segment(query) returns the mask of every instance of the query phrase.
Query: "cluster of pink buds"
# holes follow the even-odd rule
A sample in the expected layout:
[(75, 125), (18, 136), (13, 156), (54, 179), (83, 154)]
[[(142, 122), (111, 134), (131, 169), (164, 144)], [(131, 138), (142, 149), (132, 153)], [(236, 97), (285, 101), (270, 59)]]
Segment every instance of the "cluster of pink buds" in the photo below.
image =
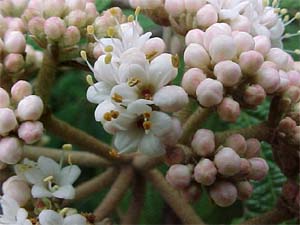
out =
[(191, 145), (195, 161), (199, 162), (196, 164), (176, 164), (171, 166), (167, 173), (166, 177), (168, 181), (172, 186), (185, 192), (189, 191), (191, 186), (203, 185), (207, 189), (210, 196), (216, 204), (222, 207), (226, 207), (231, 205), (238, 199), (244, 200), (250, 198), (253, 189), (250, 180), (255, 180), (260, 181), (267, 175), (269, 167), (264, 159), (259, 157), (260, 151), (260, 142), (256, 139), (251, 138), (246, 140), (241, 134), (234, 134), (228, 137), (222, 145), (216, 146), (215, 136), (212, 131), (205, 129), (199, 129), (194, 136)]
[(0, 88), (0, 161), (5, 164), (15, 164), (21, 160), (23, 149), (23, 144), (32, 144), (38, 141), (41, 137), (43, 133), (43, 127), (42, 123), (38, 121), (42, 114), (44, 106), (42, 100), (37, 96), (32, 94), (32, 88), (30, 83), (22, 80), (16, 82), (11, 89), (11, 98), (9, 95), (3, 88)]
[(201, 29), (196, 29), (189, 31), (185, 39), (187, 47), (184, 54), (184, 58), (186, 65), (190, 68), (184, 75), (182, 82), (183, 87), (191, 96), (196, 96), (200, 104), (205, 107), (210, 107), (217, 106), (217, 110), (220, 117), (225, 121), (234, 122), (238, 117), (240, 113), (240, 105), (250, 107), (254, 107), (262, 103), (268, 94), (280, 94), (289, 98), (295, 103), (299, 101), (300, 76), (298, 71), (294, 70), (294, 62), (290, 55), (278, 48), (271, 48), (271, 44), (270, 39), (265, 36), (257, 36), (253, 37), (246, 32), (234, 31), (225, 23), (217, 23), (210, 26), (204, 33)]

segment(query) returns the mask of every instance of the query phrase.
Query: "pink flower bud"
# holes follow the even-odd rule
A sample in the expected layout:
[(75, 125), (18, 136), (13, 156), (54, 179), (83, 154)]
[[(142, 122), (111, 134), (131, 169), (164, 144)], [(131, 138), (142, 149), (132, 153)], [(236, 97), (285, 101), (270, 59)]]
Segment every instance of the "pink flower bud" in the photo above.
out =
[(7, 135), (8, 133), (12, 131), (16, 128), (18, 124), (14, 113), (11, 109), (7, 108), (0, 108), (0, 135), (3, 136)]
[(281, 120), (278, 126), (279, 130), (283, 132), (288, 134), (289, 133), (294, 130), (297, 125), (295, 121), (289, 117), (285, 117), (285, 118)]
[(214, 161), (219, 173), (226, 176), (231, 176), (236, 174), (240, 171), (241, 163), (241, 159), (238, 155), (233, 149), (226, 147), (219, 150), (215, 156)]
[(249, 159), (249, 158), (258, 157), (260, 153), (261, 148), (261, 144), (260, 144), (259, 140), (258, 140), (254, 138), (249, 138), (251, 139), (247, 139), (246, 142), (247, 148), (245, 153), (245, 157)]
[(102, 55), (104, 54), (103, 48), (102, 48), (101, 44), (96, 44), (93, 48), (93, 55), (95, 59), (97, 59)]
[(237, 197), (237, 190), (235, 186), (230, 182), (226, 181), (219, 181), (215, 183), (214, 183), (212, 187), (209, 188), (209, 194), (210, 196), (217, 205), (221, 207), (227, 207), (231, 205), (236, 201)]
[(5, 137), (0, 140), (0, 160), (5, 163), (8, 164), (15, 164), (21, 160), (23, 152), (23, 147), (19, 139), (12, 137)]
[(19, 31), (23, 33), (25, 33), (26, 30), (25, 25), (21, 18), (11, 17), (7, 17), (8, 31)]
[(244, 179), (244, 176), (246, 176), (250, 173), (251, 167), (250, 163), (247, 159), (243, 158), (241, 158), (241, 162), (240, 171), (237, 175), (237, 176), (241, 175)]
[(236, 18), (230, 21), (230, 25), (232, 29), (232, 30), (241, 31), (249, 33), (251, 32), (251, 25), (252, 25), (250, 21), (247, 17), (242, 15), (238, 15)]
[(44, 8), (43, 13), (46, 18), (51, 17), (61, 17), (63, 15), (65, 8), (65, 1), (63, 0), (44, 0), (43, 5), (44, 3)]
[(87, 24), (92, 24), (95, 20), (96, 18), (99, 14), (96, 7), (95, 3), (90, 3), (89, 1), (86, 5), (86, 7), (84, 11), (86, 12), (87, 20)]
[(176, 164), (180, 164), (184, 162), (185, 158), (185, 154), (184, 150), (181, 147), (174, 146), (166, 148), (166, 152), (164, 162), (169, 166)]
[(236, 182), (236, 186), (238, 194), (238, 198), (241, 200), (245, 200), (250, 198), (252, 194), (253, 190), (253, 187), (250, 182), (246, 181), (242, 181), (237, 183)]
[(201, 195), (201, 188), (197, 185), (192, 185), (186, 188), (187, 189), (182, 190), (182, 192), (184, 199), (190, 203), (194, 203), (198, 201)]
[(86, 5), (86, 0), (66, 0), (66, 4), (68, 8), (70, 11), (73, 10), (84, 10)]
[(300, 62), (294, 62), (294, 69), (299, 72), (300, 72)]
[(263, 179), (267, 174), (269, 169), (269, 167), (265, 160), (261, 158), (250, 158), (249, 161), (251, 165), (250, 175), (249, 173), (248, 178), (251, 179), (259, 181)]
[(20, 71), (24, 67), (25, 63), (23, 56), (21, 54), (11, 53), (7, 55), (4, 60), (4, 64), (6, 71), (10, 72), (11, 73), (16, 73)]
[(69, 13), (69, 14), (65, 19), (68, 26), (75, 26), (79, 28), (82, 28), (86, 26), (86, 22), (87, 16), (85, 12), (80, 10), (74, 10)]
[(162, 136), (162, 140), (165, 145), (168, 146), (172, 146), (176, 145), (178, 141), (182, 134), (182, 127), (180, 122), (177, 118), (173, 117), (172, 120), (172, 128), (169, 133), (165, 134), (167, 135)]
[(196, 12), (202, 7), (206, 4), (206, 0), (184, 0), (186, 10), (190, 13), (192, 13)]
[(187, 46), (193, 43), (194, 43), (198, 44), (203, 45), (204, 32), (202, 30), (198, 29), (193, 29), (191, 30), (186, 34), (185, 39), (185, 43)]
[(191, 171), (189, 167), (185, 165), (177, 164), (176, 165), (172, 165), (169, 169), (166, 175), (166, 180), (174, 187), (180, 189), (188, 187), (191, 181)]
[(164, 6), (167, 12), (172, 16), (176, 17), (183, 13), (185, 10), (185, 5), (183, 0), (165, 0), (165, 4)]
[(294, 133), (292, 138), (293, 138), (295, 143), (300, 143), (300, 126), (296, 126), (293, 131), (293, 133)]
[(300, 72), (293, 70), (289, 71), (287, 73), (289, 81), (289, 84), (292, 86), (296, 86), (300, 87)]
[(9, 106), (10, 104), (10, 99), (9, 95), (6, 91), (6, 90), (0, 87), (0, 108), (5, 108)]
[(197, 99), (199, 102), (199, 103), (205, 107), (211, 107), (218, 104), (222, 101), (223, 97), (223, 86), (221, 82), (208, 78), (204, 80), (198, 85), (198, 86), (196, 90)]
[(235, 43), (237, 47), (237, 54), (239, 55), (243, 52), (249, 51), (254, 49), (255, 43), (252, 36), (248, 33), (244, 32), (233, 32), (233, 38)]
[(32, 34), (37, 37), (40, 37), (44, 35), (44, 29), (45, 19), (41, 17), (38, 16), (31, 18), (28, 24), (28, 28), (31, 34)]
[(74, 26), (69, 26), (66, 30), (66, 31), (63, 36), (63, 42), (65, 46), (72, 46), (77, 44), (80, 40), (80, 32), (78, 28)]
[(245, 73), (251, 76), (255, 74), (255, 72), (259, 70), (264, 61), (264, 57), (259, 52), (251, 50), (252, 51), (242, 52), (239, 58), (239, 64), (244, 74)]
[(202, 184), (208, 186), (214, 183), (216, 179), (217, 171), (217, 170), (214, 164), (211, 160), (204, 158), (206, 159), (203, 159), (198, 163), (194, 169), (194, 178), (197, 182)]
[(232, 37), (225, 35), (219, 35), (212, 40), (209, 46), (209, 53), (212, 59), (215, 63), (226, 60), (231, 60), (235, 58), (237, 54), (237, 49), (234, 41)]
[(262, 35), (259, 35), (255, 37), (254, 38), (255, 45), (254, 50), (259, 52), (264, 56), (270, 51), (271, 47), (271, 43), (270, 39), (266, 36)]
[(24, 35), (21, 32), (17, 31), (11, 31), (6, 34), (4, 38), (4, 42), (5, 48), (8, 53), (23, 53), (25, 50), (26, 43)]
[(296, 103), (299, 102), (300, 98), (300, 87), (292, 86), (290, 86), (282, 95), (286, 98), (288, 98), (292, 103)]
[(196, 17), (198, 25), (202, 28), (206, 28), (210, 26), (215, 23), (217, 23), (218, 19), (218, 14), (216, 10), (212, 5), (208, 4), (205, 5), (197, 11)]
[(250, 105), (256, 106), (261, 104), (265, 99), (266, 97), (266, 93), (264, 89), (259, 85), (258, 84), (254, 84), (247, 87), (244, 94), (243, 93), (243, 98), (246, 103)]
[(203, 39), (203, 44), (206, 49), (209, 49), (209, 46), (212, 40), (216, 37), (222, 35), (226, 35), (231, 36), (232, 32), (232, 30), (230, 26), (228, 24), (224, 23), (216, 23), (207, 28), (207, 29), (204, 34)]
[(257, 71), (256, 78), (256, 82), (263, 87), (266, 92), (266, 93), (270, 94), (273, 93), (279, 88), (280, 82), (279, 72), (273, 68), (263, 67)]
[(142, 49), (144, 53), (148, 56), (149, 59), (150, 55), (152, 57), (150, 58), (155, 57), (161, 54), (165, 51), (166, 46), (164, 42), (161, 38), (155, 37), (153, 38), (151, 38), (147, 41), (146, 42)]
[(33, 122), (29, 121), (28, 122), (22, 123), (19, 128), (18, 131), (18, 137), (25, 141), (26, 144), (32, 144), (40, 140), (43, 134), (43, 125), (41, 122), (37, 121)]
[(34, 121), (39, 119), (43, 112), (43, 107), (44, 109), (43, 103), (40, 97), (35, 95), (31, 95), (27, 96), (20, 101), (17, 107), (17, 114), (20, 120), (23, 121), (30, 120)]
[(245, 138), (240, 134), (234, 134), (230, 136), (229, 136), (226, 140), (224, 145), (233, 149), (238, 155), (242, 157), (245, 154), (247, 146)]
[(225, 97), (222, 101), (220, 105), (218, 105), (217, 110), (219, 117), (224, 121), (231, 122), (235, 122), (238, 118), (240, 114), (240, 107), (238, 102), (229, 97)]
[(2, 187), (3, 189), (3, 194), (8, 196), (16, 201), (19, 205), (21, 207), (25, 206), (27, 203), (31, 198), (31, 190), (28, 184), (24, 180), (17, 176), (12, 176), (4, 182)]
[(20, 80), (14, 84), (11, 89), (11, 95), (13, 100), (17, 102), (18, 102), (25, 97), (32, 94), (32, 87), (30, 83), (26, 81), (22, 80)]
[(210, 64), (210, 59), (208, 54), (204, 48), (200, 45), (195, 43), (191, 43), (186, 49), (184, 53), (184, 60), (186, 65), (190, 67), (205, 68)]
[(189, 95), (196, 96), (196, 90), (199, 84), (205, 79), (206, 79), (206, 76), (201, 69), (196, 68), (192, 68), (185, 72), (185, 73), (183, 76), (181, 85), (184, 89)]
[(44, 31), (48, 38), (55, 41), (59, 40), (64, 33), (66, 29), (64, 21), (58, 17), (50, 17), (45, 21), (44, 30)]
[(287, 69), (287, 65), (288, 65), (289, 58), (288, 54), (281, 49), (277, 48), (271, 48), (266, 57), (267, 60), (275, 63), (279, 68), (284, 70)]
[(215, 139), (214, 134), (212, 131), (205, 129), (199, 129), (195, 134), (191, 143), (191, 146), (194, 152), (200, 156), (206, 156), (210, 155), (214, 152), (215, 148)]
[(229, 60), (225, 60), (227, 61), (222, 61), (216, 64), (214, 68), (214, 74), (221, 83), (226, 87), (231, 87), (235, 85), (241, 80), (242, 76), (242, 74), (241, 69), (239, 65)]
[(277, 92), (282, 92), (288, 89), (290, 81), (288, 75), (285, 71), (281, 70), (279, 70), (279, 74), (280, 80), (279, 88), (278, 88)]

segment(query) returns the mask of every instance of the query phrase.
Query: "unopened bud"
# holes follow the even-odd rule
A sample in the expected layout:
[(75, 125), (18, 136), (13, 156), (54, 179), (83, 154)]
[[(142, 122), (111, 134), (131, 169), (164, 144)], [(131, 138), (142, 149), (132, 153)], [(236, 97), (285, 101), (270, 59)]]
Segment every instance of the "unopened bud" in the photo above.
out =
[(185, 39), (185, 43), (187, 46), (193, 43), (194, 43), (198, 44), (203, 45), (204, 32), (202, 30), (198, 29), (194, 29), (192, 30), (191, 30), (186, 34)]
[(226, 176), (231, 176), (237, 174), (240, 170), (241, 163), (241, 159), (238, 155), (233, 149), (226, 147), (224, 148), (223, 148), (215, 155), (214, 162), (217, 168), (219, 173)]
[(64, 21), (58, 17), (49, 17), (45, 22), (44, 27), (44, 31), (48, 38), (52, 40), (56, 41), (60, 39), (64, 33), (66, 29)]
[(231, 87), (235, 85), (241, 80), (242, 76), (242, 72), (240, 66), (236, 63), (233, 62), (229, 60), (225, 60), (227, 61), (222, 61), (216, 64), (214, 68), (214, 74), (221, 83), (226, 87)]
[(252, 76), (256, 73), (255, 72), (259, 70), (264, 61), (264, 58), (262, 54), (256, 51), (250, 50), (252, 51), (242, 52), (239, 58), (239, 64), (243, 72), (250, 76)]
[(20, 71), (24, 68), (25, 62), (22, 54), (11, 53), (7, 55), (4, 60), (4, 64), (6, 71), (10, 72), (11, 73), (16, 73)]
[(256, 106), (261, 104), (265, 99), (266, 97), (266, 93), (264, 89), (259, 85), (258, 84), (254, 84), (247, 87), (244, 94), (243, 93), (243, 98), (246, 103), (250, 105)]
[(201, 69), (196, 68), (192, 68), (185, 72), (185, 73), (183, 76), (181, 85), (184, 89), (189, 95), (196, 96), (196, 90), (199, 84), (205, 79), (206, 79), (206, 76)]
[(11, 137), (5, 137), (0, 140), (0, 161), (1, 161), (7, 164), (15, 164), (21, 160), (23, 151), (23, 147), (21, 143), (17, 138)]
[(198, 10), (196, 15), (197, 23), (201, 28), (206, 28), (216, 23), (217, 23), (218, 19), (218, 14), (215, 8), (210, 4), (207, 4)]
[(185, 10), (185, 5), (183, 0), (165, 0), (165, 4), (164, 6), (167, 12), (172, 16), (176, 17), (183, 13)]
[(258, 139), (252, 138), (246, 140), (247, 148), (246, 150), (245, 157), (249, 159), (249, 158), (258, 157), (260, 155), (261, 145)]
[(13, 100), (17, 102), (18, 102), (25, 97), (32, 94), (32, 87), (30, 83), (26, 81), (22, 80), (20, 80), (14, 84), (11, 89), (11, 95)]
[(205, 107), (211, 107), (220, 103), (222, 103), (221, 102), (223, 98), (223, 87), (222, 83), (216, 80), (210, 79), (212, 78), (208, 78), (204, 80), (203, 80), (198, 86), (196, 90), (197, 99), (201, 105), (202, 105)]
[(84, 11), (78, 10), (73, 10), (75, 11), (71, 11), (69, 15), (66, 18), (66, 23), (70, 26), (75, 26), (79, 28), (82, 28), (86, 26), (86, 13)]
[(202, 156), (206, 156), (210, 155), (214, 152), (215, 148), (215, 139), (214, 134), (212, 131), (205, 129), (199, 129), (195, 134), (191, 143), (193, 150), (197, 155)]
[(208, 186), (214, 183), (216, 179), (217, 171), (217, 170), (214, 164), (211, 160), (204, 158), (206, 159), (203, 159), (198, 163), (194, 169), (194, 178), (197, 182)]
[(11, 31), (6, 34), (4, 38), (4, 42), (5, 48), (8, 53), (23, 53), (25, 50), (26, 43), (24, 35), (21, 32), (17, 31)]
[(233, 38), (235, 42), (237, 49), (238, 56), (239, 55), (243, 52), (249, 51), (254, 49), (255, 43), (252, 36), (248, 33), (244, 32), (233, 32)]
[(15, 114), (14, 113), (11, 109), (7, 108), (0, 108), (0, 135), (3, 136), (7, 135), (10, 132), (14, 130), (17, 126), (18, 125)]
[(263, 179), (267, 174), (269, 169), (269, 167), (265, 160), (261, 158), (250, 158), (249, 161), (251, 165), (251, 169), (249, 174), (248, 177), (250, 179), (256, 180), (259, 181)]
[(217, 110), (219, 117), (223, 120), (229, 122), (236, 122), (240, 114), (240, 107), (238, 102), (229, 97), (225, 97), (219, 105), (218, 104)]
[(237, 48), (233, 38), (229, 36), (225, 35), (219, 35), (212, 40), (209, 46), (209, 53), (211, 57), (213, 62), (217, 63), (221, 61), (227, 60), (231, 60), (235, 58), (237, 54)]
[(27, 144), (32, 144), (40, 140), (43, 134), (43, 125), (41, 122), (37, 121), (31, 122), (32, 121), (28, 121), (21, 124), (18, 130), (18, 136)]
[(169, 169), (166, 176), (167, 181), (174, 187), (180, 189), (188, 187), (191, 181), (191, 171), (189, 167), (185, 165), (177, 164), (176, 165), (172, 165)]
[(227, 207), (231, 205), (236, 201), (237, 197), (237, 190), (235, 186), (230, 182), (226, 181), (218, 181), (209, 188), (209, 194), (210, 196), (217, 205), (221, 207)]
[(66, 31), (63, 36), (63, 42), (65, 46), (72, 46), (77, 44), (80, 40), (80, 32), (78, 28), (74, 26), (69, 26), (66, 30)]
[(257, 71), (256, 78), (257, 83), (263, 87), (266, 92), (266, 93), (270, 94), (273, 93), (279, 88), (280, 82), (279, 72), (276, 70), (270, 67), (263, 67)]
[(44, 106), (42, 101), (40, 97), (35, 95), (29, 95), (21, 100), (19, 103), (17, 107), (17, 114), (20, 120), (23, 121), (29, 120), (34, 121), (39, 119), (43, 112)]
[(7, 108), (10, 104), (10, 99), (9, 95), (6, 91), (6, 90), (0, 87), (0, 108)]
[(247, 146), (245, 138), (240, 134), (234, 134), (230, 136), (226, 139), (226, 140), (224, 144), (227, 147), (229, 147), (233, 149), (239, 156), (243, 156), (245, 154)]
[(236, 182), (236, 186), (238, 194), (238, 198), (241, 200), (245, 200), (250, 198), (252, 194), (253, 190), (253, 187), (250, 182), (246, 181), (242, 181), (237, 183)]
[(186, 49), (184, 53), (184, 60), (186, 65), (190, 67), (202, 68), (206, 68), (209, 64), (210, 66), (210, 59), (208, 54), (205, 49), (200, 45), (195, 43), (191, 43)]

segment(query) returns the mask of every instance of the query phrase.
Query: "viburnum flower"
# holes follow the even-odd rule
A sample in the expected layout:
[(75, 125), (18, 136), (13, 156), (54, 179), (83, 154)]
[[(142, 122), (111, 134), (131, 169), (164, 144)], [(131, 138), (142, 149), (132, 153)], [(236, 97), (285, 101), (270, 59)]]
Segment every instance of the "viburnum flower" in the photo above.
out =
[(63, 168), (57, 163), (53, 160), (47, 157), (41, 156), (38, 160), (36, 166), (32, 166), (26, 169), (23, 173), (26, 179), (29, 183), (34, 184), (31, 191), (34, 198), (54, 197), (64, 199), (73, 199), (75, 194), (75, 190), (72, 185), (79, 176), (81, 172), (78, 166), (74, 165), (71, 165)]
[(86, 218), (82, 216), (79, 214), (75, 214), (64, 217), (60, 214), (52, 210), (44, 210), (40, 213), (39, 217), (39, 221), (40, 225), (82, 225), (86, 225), (87, 223)]
[(0, 224), (15, 225), (32, 225), (31, 221), (28, 218), (28, 213), (24, 208), (20, 208), (17, 202), (13, 199), (6, 195), (5, 195), (1, 197), (0, 202), (2, 209), (3, 214), (1, 215), (0, 216)]

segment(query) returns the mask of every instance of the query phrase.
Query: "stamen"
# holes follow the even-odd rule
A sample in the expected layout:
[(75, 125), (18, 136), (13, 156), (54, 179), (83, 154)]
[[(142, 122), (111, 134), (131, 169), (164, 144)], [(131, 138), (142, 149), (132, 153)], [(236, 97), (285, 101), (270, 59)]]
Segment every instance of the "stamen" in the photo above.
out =
[(151, 116), (152, 115), (148, 112), (144, 112), (143, 114), (144, 118), (145, 121), (149, 120)]
[(109, 155), (114, 158), (119, 158), (120, 157), (119, 152), (114, 149), (112, 149), (109, 151)]
[(265, 7), (269, 5), (269, 0), (263, 0), (263, 4)]
[(59, 214), (64, 215), (69, 211), (69, 208), (63, 208), (59, 213)]
[(112, 52), (114, 48), (113, 47), (112, 45), (107, 45), (104, 49), (104, 51), (108, 52)]
[(157, 51), (154, 51), (146, 55), (146, 59), (150, 61), (154, 58), (155, 55), (156, 57)]
[(279, 14), (280, 12), (280, 8), (274, 8), (274, 13)]
[(109, 9), (109, 13), (110, 12), (112, 16), (117, 16), (118, 12), (118, 11), (116, 7)]
[(145, 131), (149, 131), (151, 129), (152, 123), (150, 121), (147, 121), (143, 122), (143, 127)]
[(118, 103), (121, 103), (123, 101), (123, 97), (120, 95), (116, 93), (114, 93), (112, 97), (112, 101), (113, 100)]
[(134, 20), (134, 16), (133, 15), (129, 15), (127, 19), (128, 22), (133, 22)]
[(129, 78), (129, 80), (127, 82), (127, 83), (129, 87), (133, 87), (141, 82), (138, 78), (133, 77)]
[(51, 190), (53, 192), (57, 191), (59, 188), (59, 187), (60, 186), (56, 185), (52, 187)]
[(141, 9), (141, 7), (139, 5), (135, 10), (135, 16), (138, 17), (140, 13)]
[(86, 82), (91, 86), (95, 85), (94, 84), (94, 83), (93, 79), (91, 75), (87, 75), (86, 78)]
[(83, 60), (87, 61), (87, 56), (86, 51), (82, 50), (80, 53), (81, 56)]
[(177, 54), (176, 55), (172, 55), (172, 65), (176, 68), (180, 67), (179, 66), (179, 61), (180, 63), (179, 56)]
[(111, 63), (112, 58), (112, 54), (111, 53), (107, 53), (105, 57), (105, 63), (107, 64)]
[(72, 155), (70, 154), (68, 154), (68, 163), (69, 165), (73, 165), (72, 160)]
[(293, 37), (298, 36), (300, 35), (300, 31), (299, 29), (296, 33), (292, 34), (287, 33), (281, 38), (284, 39)]
[(283, 22), (288, 22), (290, 18), (290, 16), (289, 15), (285, 15), (283, 19)]
[(71, 151), (73, 146), (71, 145), (73, 144), (65, 144), (62, 146), (63, 150), (70, 151)]
[(113, 119), (117, 119), (119, 115), (119, 112), (117, 111), (111, 110), (110, 114)]
[(114, 27), (110, 26), (107, 30), (107, 35), (111, 38), (115, 37), (117, 34), (117, 33)]
[(109, 121), (113, 120), (112, 119), (111, 113), (110, 112), (106, 112), (103, 116), (104, 120)]
[(49, 176), (45, 178), (42, 180), (45, 182), (50, 182), (55, 178), (53, 176)]
[(88, 25), (87, 28), (87, 33), (90, 35), (94, 35), (95, 29), (94, 31), (94, 26), (92, 25)]
[(280, 9), (280, 14), (283, 15), (287, 14), (288, 12), (289, 11), (285, 8), (281, 8), (283, 9)]

